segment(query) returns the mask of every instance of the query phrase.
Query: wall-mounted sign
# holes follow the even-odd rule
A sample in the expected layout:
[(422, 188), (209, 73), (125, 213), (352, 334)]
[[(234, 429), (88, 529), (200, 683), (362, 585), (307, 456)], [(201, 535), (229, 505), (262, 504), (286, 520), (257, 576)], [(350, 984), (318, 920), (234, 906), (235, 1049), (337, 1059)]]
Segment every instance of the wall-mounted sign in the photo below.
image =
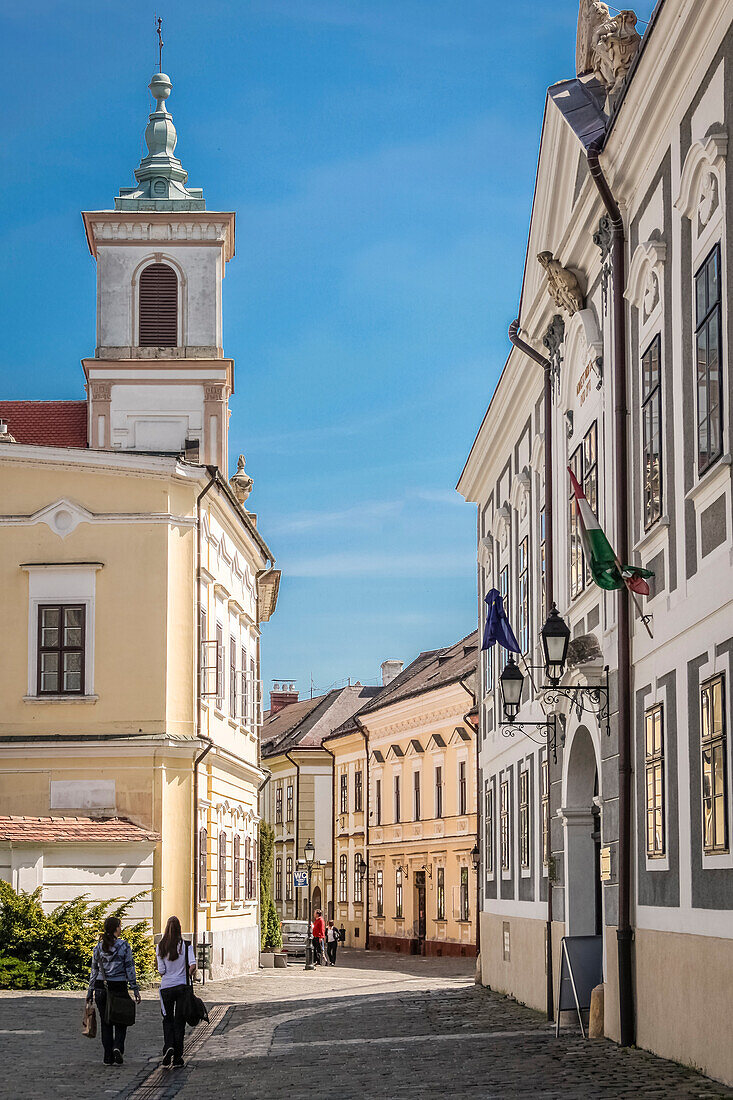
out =
[(583, 405), (590, 391), (591, 383), (591, 376), (593, 369), (592, 364), (589, 362), (580, 375), (576, 387), (576, 395), (581, 406)]
[(308, 884), (308, 873), (305, 869), (301, 871), (294, 871), (293, 876), (294, 884), (295, 888), (307, 888)]

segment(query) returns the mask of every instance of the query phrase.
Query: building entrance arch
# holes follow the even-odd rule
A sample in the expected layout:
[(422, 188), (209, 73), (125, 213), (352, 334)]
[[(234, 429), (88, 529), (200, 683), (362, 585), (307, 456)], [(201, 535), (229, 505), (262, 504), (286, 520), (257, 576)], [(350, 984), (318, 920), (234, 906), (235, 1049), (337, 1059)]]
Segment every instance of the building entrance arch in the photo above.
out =
[(602, 890), (600, 875), (600, 852), (599, 763), (593, 737), (586, 726), (580, 725), (576, 729), (566, 751), (563, 788), (565, 800), (560, 812), (564, 830), (565, 874), (566, 892), (565, 907), (567, 935), (599, 935), (603, 933)]

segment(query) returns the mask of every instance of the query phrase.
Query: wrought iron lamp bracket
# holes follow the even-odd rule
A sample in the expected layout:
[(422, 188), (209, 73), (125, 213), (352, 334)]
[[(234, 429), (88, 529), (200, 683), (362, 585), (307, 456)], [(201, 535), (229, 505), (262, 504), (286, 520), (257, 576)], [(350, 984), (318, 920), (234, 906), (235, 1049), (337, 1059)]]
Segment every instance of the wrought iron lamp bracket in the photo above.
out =
[(554, 685), (543, 686), (543, 703), (554, 708), (560, 700), (564, 699), (568, 700), (579, 721), (584, 713), (593, 714), (601, 726), (605, 727), (606, 735), (610, 737), (610, 690), (608, 665), (604, 669), (603, 679), (599, 684), (591, 685), (570, 685), (561, 687)]
[[(516, 722), (518, 721), (500, 723), (500, 729), (503, 737), (511, 738), (520, 733), (539, 745), (546, 745), (553, 754), (553, 763), (557, 763), (557, 721), (555, 715), (550, 715), (545, 722)], [(528, 728), (542, 729), (546, 732), (543, 741), (538, 741), (527, 732)]]

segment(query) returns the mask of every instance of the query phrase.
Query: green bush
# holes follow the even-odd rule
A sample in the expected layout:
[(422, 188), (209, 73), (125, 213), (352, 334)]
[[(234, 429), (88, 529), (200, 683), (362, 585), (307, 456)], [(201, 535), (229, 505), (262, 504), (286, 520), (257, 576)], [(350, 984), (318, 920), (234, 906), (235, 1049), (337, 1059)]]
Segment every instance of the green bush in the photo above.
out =
[(131, 906), (144, 896), (145, 891), (119, 905), (119, 898), (93, 904), (86, 896), (79, 896), (46, 914), (40, 902), (40, 888), (32, 893), (14, 891), (8, 883), (0, 880), (0, 988), (83, 988), (88, 982), (92, 951), (100, 936), (106, 916), (116, 914), (123, 922), (122, 936), (130, 942), (135, 959), (139, 981), (148, 982), (157, 977), (154, 944), (145, 920), (124, 928), (124, 919)]
[(259, 828), (260, 892), (261, 950), (271, 950), (282, 947), (282, 934), (280, 924), (272, 894), (272, 890), (274, 859), (274, 830), (267, 822), (261, 820)]

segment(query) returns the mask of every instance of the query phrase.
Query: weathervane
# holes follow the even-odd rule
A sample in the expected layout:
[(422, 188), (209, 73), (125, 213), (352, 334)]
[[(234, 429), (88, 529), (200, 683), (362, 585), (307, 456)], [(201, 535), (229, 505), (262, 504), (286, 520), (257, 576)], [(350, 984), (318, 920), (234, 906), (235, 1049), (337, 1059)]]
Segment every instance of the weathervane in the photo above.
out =
[(156, 25), (156, 31), (158, 39), (159, 49), (159, 67), (158, 71), (162, 73), (162, 55), (164, 43), (162, 37), (162, 18), (156, 16), (154, 21)]

